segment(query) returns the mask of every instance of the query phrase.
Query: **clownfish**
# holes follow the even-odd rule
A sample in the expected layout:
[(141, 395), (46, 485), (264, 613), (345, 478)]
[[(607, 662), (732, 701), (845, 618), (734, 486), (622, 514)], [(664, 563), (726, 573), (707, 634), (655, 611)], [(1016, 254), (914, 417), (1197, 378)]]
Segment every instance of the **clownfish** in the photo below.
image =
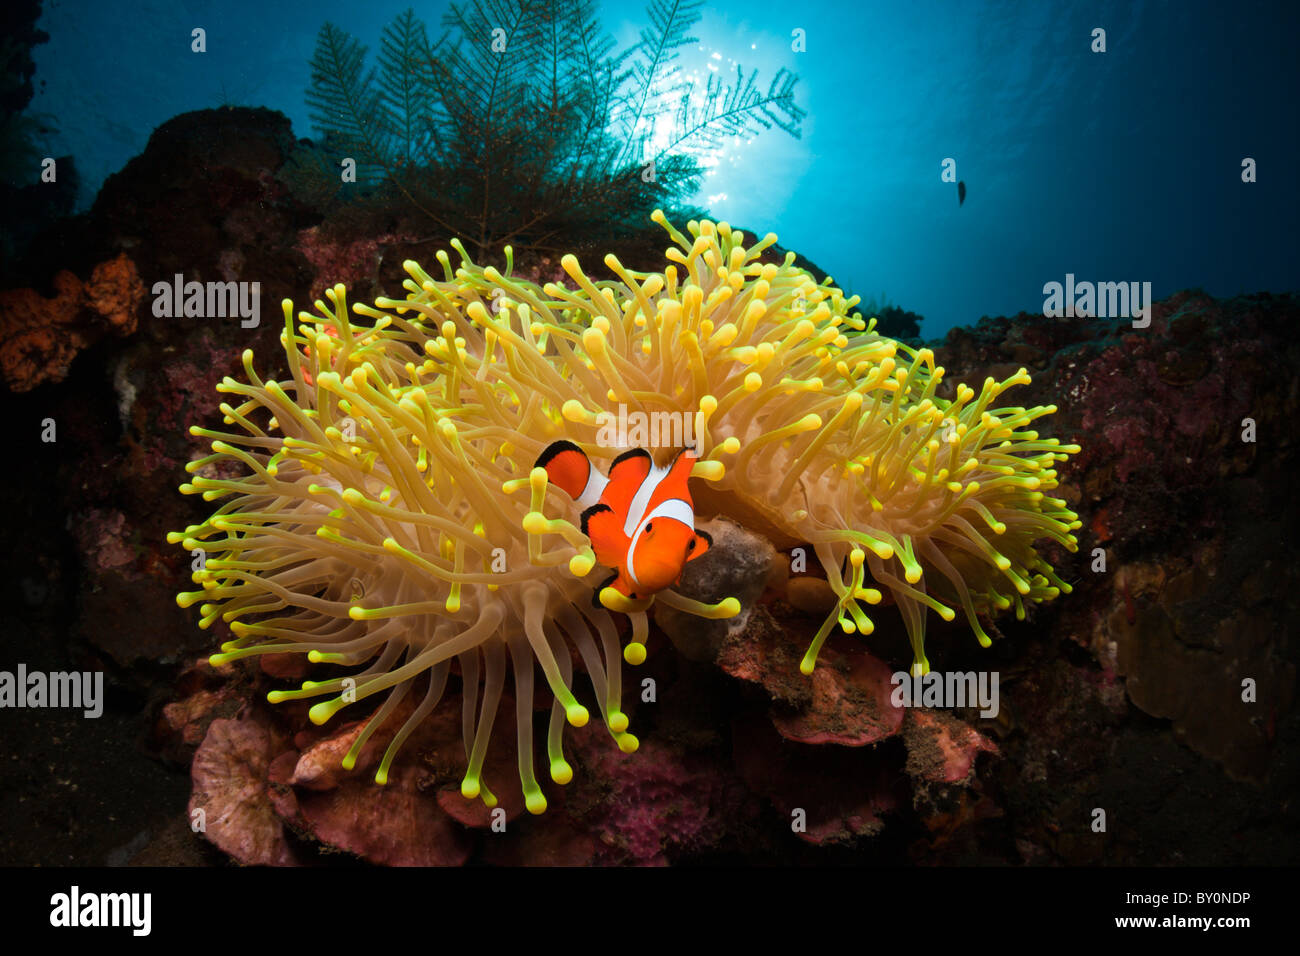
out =
[(534, 465), (545, 469), (549, 480), (573, 498), (581, 510), (581, 529), (589, 538), (598, 562), (617, 571), (596, 589), (595, 604), (603, 587), (610, 586), (631, 599), (648, 596), (680, 581), (685, 564), (707, 552), (712, 544), (711, 536), (694, 528), (693, 502), (687, 484), (696, 456), (682, 450), (667, 467), (657, 467), (648, 451), (638, 448), (622, 453), (610, 466), (608, 477), (601, 475), (587, 456), (576, 444), (562, 439), (547, 447)]

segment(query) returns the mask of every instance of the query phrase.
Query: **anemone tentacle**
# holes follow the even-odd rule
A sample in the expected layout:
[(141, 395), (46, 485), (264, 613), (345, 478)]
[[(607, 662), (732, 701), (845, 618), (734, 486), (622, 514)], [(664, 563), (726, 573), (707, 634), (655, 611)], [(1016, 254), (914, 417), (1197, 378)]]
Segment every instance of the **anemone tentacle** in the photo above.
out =
[[(649, 613), (658, 601), (706, 618), (733, 617), (741, 608), (733, 597), (709, 606), (670, 591), (636, 601), (605, 587), (592, 607), (594, 554), (568, 498), (533, 463), (552, 440), (569, 439), (600, 467), (624, 450), (601, 441), (602, 424), (617, 405), (649, 417), (670, 413), (690, 422), (699, 457), (691, 474), (712, 488), (711, 500), (733, 505), (788, 541), (812, 545), (837, 601), (801, 662), (807, 674), (834, 628), (867, 636), (875, 626), (862, 608), (891, 596), (911, 636), (915, 673), (928, 670), (923, 641), (929, 612), (951, 621), (960, 611), (981, 644), (990, 642), (979, 619), (1069, 591), (1034, 548), (1044, 538), (1073, 551), (1079, 520), (1063, 501), (1046, 494), (1058, 486), (1056, 465), (1078, 450), (1029, 427), (1056, 408), (1001, 405), (1003, 393), (1030, 380), (1027, 370), (940, 398), (934, 353), (878, 336), (841, 290), (795, 267), (792, 252), (779, 265), (759, 258), (776, 236), (752, 244), (725, 223), (690, 222), (686, 236), (655, 213), (673, 240), (663, 272), (634, 272), (612, 255), (603, 260), (615, 279), (594, 280), (568, 255), (560, 263), (573, 284), (540, 284), (474, 263), (458, 242), (459, 265), (439, 251), (440, 279), (407, 261), (406, 297), (349, 306), (343, 285), (329, 289), (313, 315), (283, 304), (288, 379), (263, 381), (246, 351), (243, 382), (228, 377), (218, 387), (225, 431), (196, 427), (190, 433), (211, 440), (212, 453), (195, 459), (181, 491), (221, 503), (209, 519), (168, 539), (209, 556), (178, 603), (200, 604), (200, 627), (224, 620), (234, 635), (212, 659), (220, 663), (271, 653), (306, 653), (311, 661), (362, 668), (353, 675), (271, 693), (272, 701), (322, 697), (309, 714), (319, 723), (358, 701), (386, 692), (345, 761), (348, 766), (419, 680), (425, 695), (395, 736), (375, 776), (382, 783), (401, 744), (443, 696), (454, 660), (461, 674), (467, 797), (496, 802), (483, 777), (484, 761), (508, 669), (514, 685), (521, 785), (530, 812), (547, 805), (533, 769), (532, 698), (538, 665), (553, 701), (546, 739), (549, 776), (561, 786), (573, 776), (562, 750), (565, 725), (584, 725), (591, 714), (574, 693), (573, 650), (593, 685), (595, 709), (620, 749), (637, 747), (621, 705), (621, 663), (645, 660)], [(617, 616), (627, 616), (630, 636), (620, 651)]]

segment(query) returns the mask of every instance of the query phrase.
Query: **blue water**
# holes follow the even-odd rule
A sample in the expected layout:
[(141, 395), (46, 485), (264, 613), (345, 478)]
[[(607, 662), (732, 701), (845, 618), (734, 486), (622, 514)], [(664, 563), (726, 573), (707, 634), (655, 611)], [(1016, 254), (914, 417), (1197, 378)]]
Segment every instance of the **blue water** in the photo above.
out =
[[(924, 316), (926, 337), (989, 315), (1042, 310), (1044, 283), (1063, 280), (1150, 281), (1157, 299), (1191, 286), (1219, 295), (1300, 288), (1296, 232), (1300, 214), (1297, 38), (1300, 34), (1300, 3), (1120, 2), (939, 2), (865, 3), (713, 0), (694, 34), (700, 42), (682, 64), (697, 73), (738, 60), (764, 84), (783, 65), (799, 73), (798, 101), (808, 112), (800, 141), (775, 130), (727, 149), (696, 198), (720, 219), (779, 236), (866, 299), (882, 297)], [(276, 4), (250, 0), (110, 3), (48, 0), (42, 24), (52, 41), (36, 49), (38, 95), (31, 108), (53, 115), (60, 129), (54, 152), (73, 152), (85, 180), (81, 202), (87, 207), (103, 179), (142, 150), (152, 129), (179, 112), (228, 104), (269, 106), (288, 113), (299, 136), (312, 135), (303, 98), (316, 32), (327, 18), (375, 47), (381, 30), (410, 0)], [(642, 3), (606, 1), (606, 26), (626, 45), (645, 22)], [(950, 156), (969, 190), (960, 208), (954, 183), (941, 181), (941, 162)], [(208, 53), (190, 52), (190, 30), (207, 29)], [(432, 26), (446, 5), (436, 2), (415, 7)], [(1106, 29), (1107, 53), (1089, 51), (1094, 27)], [(1244, 157), (1256, 159), (1258, 182), (1240, 181)], [(806, 52), (790, 49), (794, 29), (806, 31)]]

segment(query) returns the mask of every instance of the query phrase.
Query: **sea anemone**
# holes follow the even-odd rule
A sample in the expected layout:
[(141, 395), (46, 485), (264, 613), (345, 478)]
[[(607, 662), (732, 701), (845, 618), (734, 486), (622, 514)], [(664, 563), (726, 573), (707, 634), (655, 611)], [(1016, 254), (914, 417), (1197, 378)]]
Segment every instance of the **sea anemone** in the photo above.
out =
[(570, 500), (533, 463), (551, 441), (567, 438), (602, 466), (623, 450), (599, 441), (607, 413), (620, 406), (650, 417), (667, 413), (690, 417), (705, 501), (776, 540), (812, 546), (837, 601), (802, 661), (807, 674), (833, 628), (869, 635), (874, 626), (861, 608), (891, 593), (912, 639), (915, 674), (928, 671), (923, 638), (929, 609), (952, 621), (959, 607), (981, 644), (989, 643), (978, 617), (1069, 591), (1033, 547), (1045, 537), (1075, 551), (1076, 515), (1046, 492), (1056, 486), (1055, 464), (1077, 450), (1025, 427), (1056, 408), (991, 407), (1004, 390), (1030, 380), (1026, 371), (940, 399), (933, 353), (880, 337), (851, 309), (858, 301), (792, 265), (761, 262), (774, 234), (751, 246), (725, 223), (690, 222), (688, 238), (654, 213), (673, 240), (663, 272), (634, 272), (607, 255), (615, 280), (593, 281), (570, 255), (561, 260), (575, 287), (514, 278), (510, 247), (505, 272), (474, 264), (458, 241), (459, 267), (440, 251), (441, 280), (408, 260), (407, 298), (349, 307), (343, 286), (334, 286), (312, 316), (284, 303), (287, 381), (262, 381), (245, 352), (246, 383), (227, 378), (217, 389), (238, 399), (220, 406), (232, 434), (195, 427), (190, 432), (212, 439), (212, 454), (190, 463), (184, 492), (224, 502), (210, 518), (168, 539), (209, 556), (193, 578), (202, 589), (177, 595), (182, 607), (201, 602), (201, 628), (225, 620), (233, 634), (213, 663), (270, 653), (305, 653), (311, 661), (362, 670), (268, 695), (271, 702), (324, 696), (309, 712), (318, 725), (351, 703), (388, 690), (343, 761), (345, 768), (418, 683), (425, 695), (395, 735), (375, 774), (382, 784), (401, 744), (438, 703), (458, 661), (467, 765), (461, 793), (496, 803), (481, 774), (509, 660), (513, 674), (519, 769), (527, 809), (540, 814), (547, 804), (533, 773), (533, 691), (538, 664), (554, 697), (546, 745), (551, 779), (562, 785), (573, 777), (561, 741), (566, 722), (581, 727), (590, 715), (573, 693), (574, 650), (590, 678), (607, 730), (624, 752), (637, 749), (621, 706), (620, 617), (627, 617), (626, 661), (644, 660), (649, 610), (656, 601), (712, 619), (739, 613), (734, 598), (709, 606), (668, 590), (636, 601), (606, 587), (592, 601), (594, 556)]

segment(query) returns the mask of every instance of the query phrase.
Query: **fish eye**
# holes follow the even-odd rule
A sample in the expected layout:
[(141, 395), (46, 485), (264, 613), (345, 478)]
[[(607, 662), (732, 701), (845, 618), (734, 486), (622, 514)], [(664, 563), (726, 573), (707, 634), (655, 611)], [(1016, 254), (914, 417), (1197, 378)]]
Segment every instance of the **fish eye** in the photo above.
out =
[(650, 533), (652, 530), (653, 522), (648, 522), (645, 527), (644, 530), (645, 533)]
[(688, 544), (687, 549), (688, 552), (693, 551), (696, 546), (696, 539), (692, 538)]

